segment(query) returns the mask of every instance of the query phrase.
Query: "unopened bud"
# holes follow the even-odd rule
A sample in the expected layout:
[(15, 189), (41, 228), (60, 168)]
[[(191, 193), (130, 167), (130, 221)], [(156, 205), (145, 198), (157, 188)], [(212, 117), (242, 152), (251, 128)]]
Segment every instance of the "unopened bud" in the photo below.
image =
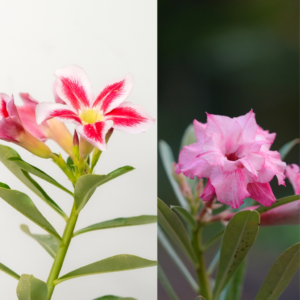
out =
[(78, 135), (76, 130), (75, 130), (73, 138), (73, 145), (72, 150), (74, 157), (74, 158), (78, 159), (79, 157), (79, 140)]
[(193, 201), (193, 197), (192, 193), (191, 188), (188, 184), (185, 177), (181, 172), (181, 174), (177, 174), (175, 171), (176, 169), (176, 165), (174, 162), (173, 167), (173, 175), (175, 179), (179, 185), (181, 192), (184, 197), (188, 199), (188, 201), (192, 203)]

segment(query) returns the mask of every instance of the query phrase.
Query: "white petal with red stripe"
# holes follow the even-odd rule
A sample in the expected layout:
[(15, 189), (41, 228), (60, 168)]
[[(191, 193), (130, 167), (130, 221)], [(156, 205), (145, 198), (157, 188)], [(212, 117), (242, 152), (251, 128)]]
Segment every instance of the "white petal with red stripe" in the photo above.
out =
[(93, 145), (102, 151), (106, 150), (106, 144), (105, 137), (109, 129), (112, 127), (113, 123), (112, 121), (104, 121), (102, 122), (98, 122), (91, 124), (81, 125), (76, 128), (78, 134)]
[(36, 108), (36, 116), (37, 124), (41, 124), (44, 121), (54, 118), (62, 122), (69, 123), (73, 123), (77, 125), (81, 125), (82, 124), (81, 120), (78, 115), (76, 109), (73, 108), (67, 105), (60, 104), (58, 103), (44, 102), (39, 104), (38, 104)]
[(56, 80), (54, 87), (58, 96), (69, 105), (76, 109), (78, 111), (85, 107), (89, 107), (93, 103), (94, 97), (91, 85), (85, 72), (83, 69), (75, 65), (71, 65), (60, 69), (55, 72)]
[(125, 102), (113, 110), (109, 113), (105, 115), (105, 120), (112, 120), (114, 123), (113, 128), (123, 131), (127, 133), (139, 133), (147, 131), (154, 123), (155, 119), (150, 116), (141, 106), (134, 104), (130, 102)]
[(133, 86), (133, 75), (131, 74), (127, 74), (125, 78), (108, 83), (101, 91), (95, 100), (93, 104), (93, 107), (99, 107), (103, 114), (105, 114), (111, 111), (115, 108), (117, 107), (128, 97), (132, 90)]

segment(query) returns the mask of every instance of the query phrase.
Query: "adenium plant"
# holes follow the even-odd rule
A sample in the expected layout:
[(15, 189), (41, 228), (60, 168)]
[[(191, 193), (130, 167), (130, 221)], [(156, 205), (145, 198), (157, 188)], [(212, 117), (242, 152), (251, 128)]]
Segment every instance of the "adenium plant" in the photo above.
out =
[[(186, 130), (182, 140), (178, 163), (174, 159), (171, 149), (165, 141), (160, 141), (160, 154), (166, 172), (180, 204), (169, 207), (158, 198), (158, 218), (159, 224), (158, 233), (159, 241), (171, 257), (200, 299), (213, 300), (240, 300), (243, 280), (246, 270), (246, 256), (254, 243), (260, 226), (289, 225), (299, 225), (300, 215), (300, 179), (299, 166), (295, 165), (288, 166), (282, 161), (295, 144), (299, 143), (299, 138), (289, 142), (278, 151), (270, 150), (276, 134), (263, 129), (256, 123), (255, 116), (252, 110), (245, 115), (236, 118), (207, 114), (207, 123), (203, 124), (196, 120)], [(254, 300), (277, 300), (299, 267), (300, 242), (285, 251), (275, 262)], [(294, 188), (295, 194), (277, 200), (269, 183), (276, 176), (279, 185), (285, 185), (286, 176)], [(161, 265), (159, 265), (158, 273), (160, 281), (172, 300), (179, 300), (178, 296)], [(222, 237), (219, 249), (207, 268), (204, 253), (210, 250), (210, 246), (219, 240)], [(203, 230), (217, 221), (223, 229), (213, 234), (209, 240), (203, 241)], [(194, 267), (196, 278), (189, 271), (177, 253), (178, 249), (185, 253)]]
[[(157, 262), (128, 254), (121, 254), (106, 258), (63, 275), (60, 274), (71, 240), (76, 236), (90, 231), (125, 226), (142, 225), (156, 222), (156, 216), (150, 215), (136, 216), (103, 221), (75, 231), (75, 226), (81, 212), (98, 187), (134, 169), (129, 166), (122, 167), (106, 175), (99, 175), (94, 173), (94, 169), (102, 153), (107, 147), (107, 143), (114, 130), (120, 130), (126, 133), (139, 133), (147, 131), (153, 124), (154, 120), (142, 107), (125, 101), (129, 96), (133, 86), (133, 77), (129, 75), (122, 79), (111, 82), (104, 87), (96, 98), (94, 96), (86, 74), (79, 66), (71, 65), (56, 71), (56, 77), (53, 87), (55, 103), (40, 103), (26, 93), (20, 93), (23, 106), (15, 106), (14, 97), (4, 93), (0, 94), (0, 139), (10, 142), (24, 148), (39, 157), (52, 160), (61, 170), (72, 183), (74, 191), (68, 190), (57, 181), (41, 170), (21, 159), (20, 155), (13, 149), (0, 144), (0, 161), (19, 179), (62, 217), (67, 223), (61, 236), (37, 208), (32, 200), (25, 193), (12, 189), (4, 183), (0, 183), (0, 197), (10, 205), (46, 231), (48, 235), (36, 235), (31, 233), (28, 225), (21, 225), (21, 229), (28, 235), (37, 240), (53, 258), (53, 264), (47, 280), (43, 281), (25, 273), (20, 276), (2, 263), (0, 269), (18, 280), (17, 291), (18, 300), (47, 300), (54, 299), (53, 294), (56, 286), (64, 281), (77, 277), (100, 273), (115, 272), (155, 266)], [(71, 195), (73, 200), (73, 208), (69, 214), (65, 213), (31, 176), (31, 174), (44, 180)], [(53, 140), (69, 155), (65, 160), (61, 154), (55, 154), (45, 143), (49, 139)], [(64, 122), (70, 122), (75, 124), (76, 128), (71, 135)], [(108, 295), (96, 299), (123, 299), (123, 297)]]

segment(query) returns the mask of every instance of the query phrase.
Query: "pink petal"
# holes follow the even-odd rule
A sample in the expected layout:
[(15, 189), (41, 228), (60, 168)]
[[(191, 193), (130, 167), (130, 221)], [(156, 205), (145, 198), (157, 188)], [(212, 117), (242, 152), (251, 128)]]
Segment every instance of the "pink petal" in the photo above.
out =
[(254, 183), (249, 183), (247, 187), (247, 189), (250, 194), (250, 196), (249, 197), (255, 200), (265, 206), (271, 206), (276, 200), (269, 183), (262, 183), (256, 182)]
[(113, 128), (129, 133), (139, 133), (147, 131), (154, 123), (155, 121), (141, 106), (135, 105), (129, 102), (124, 102), (110, 112), (105, 115), (105, 120), (112, 120), (114, 123)]
[(113, 121), (107, 120), (109, 121), (97, 122), (92, 124), (82, 125), (78, 126), (76, 129), (79, 135), (89, 142), (90, 143), (102, 151), (106, 150), (106, 144), (105, 137), (108, 131), (113, 125)]
[(244, 141), (248, 141), (255, 138), (258, 126), (255, 119), (255, 115), (252, 110), (250, 112), (245, 115), (235, 118), (235, 119), (239, 124), (242, 129), (241, 140)]
[(18, 118), (14, 116), (10, 117), (8, 117), (0, 120), (0, 139), (10, 142), (19, 142), (19, 136), (24, 133), (25, 133), (25, 131), (21, 123), (20, 123)]
[(294, 164), (287, 166), (286, 171), (286, 175), (292, 185), (294, 189), (295, 194), (300, 194), (300, 175), (299, 171), (300, 169), (298, 165)]
[(40, 124), (45, 121), (52, 118), (56, 118), (58, 120), (62, 122), (70, 122), (75, 124), (78, 125), (82, 124), (81, 120), (78, 115), (76, 110), (74, 108), (67, 105), (59, 104), (60, 103), (42, 102), (44, 103), (39, 103), (36, 108), (36, 115), (37, 123)]
[(201, 158), (197, 157), (201, 149), (201, 144), (196, 143), (183, 147), (179, 155), (179, 160), (176, 169), (176, 173), (179, 174), (182, 172), (184, 175), (194, 180), (194, 176), (197, 176), (199, 179), (203, 177), (209, 177), (210, 173), (211, 167), (206, 161)]
[(90, 107), (90, 106), (94, 99), (93, 92), (85, 71), (81, 68), (75, 65), (70, 65), (60, 69), (55, 72), (56, 79), (55, 86), (56, 91), (58, 96), (70, 106), (71, 106), (78, 111), (84, 107)]
[(29, 93), (19, 93), (19, 95), (21, 98), (26, 107), (31, 106), (35, 108), (36, 106), (39, 102), (32, 97)]
[(61, 99), (58, 95), (56, 91), (57, 89), (57, 81), (54, 81), (53, 86), (53, 92), (54, 98), (56, 103), (65, 104), (67, 103)]
[(7, 106), (7, 100), (6, 102), (7, 97), (9, 97), (8, 95), (1, 93), (0, 96), (0, 119), (5, 118), (6, 118), (10, 115), (8, 115)]
[(235, 209), (242, 205), (245, 198), (249, 197), (249, 193), (246, 188), (248, 181), (247, 176), (244, 174), (243, 169), (238, 168), (238, 169), (232, 172), (223, 172), (222, 167), (218, 166), (213, 168), (211, 174), (210, 178), (211, 182), (215, 189), (218, 201), (228, 205)]
[(200, 198), (204, 201), (209, 201), (215, 198), (216, 196), (215, 189), (212, 185), (209, 179), (208, 180), (205, 188), (200, 196)]
[(258, 172), (263, 166), (265, 162), (265, 160), (260, 154), (251, 152), (253, 153), (250, 153), (241, 159), (239, 160), (247, 170), (255, 176), (256, 179), (258, 175)]
[(204, 143), (206, 135), (205, 131), (207, 126), (207, 124), (204, 124), (199, 122), (195, 119), (193, 122), (195, 135), (196, 135), (197, 141), (199, 143)]
[(99, 94), (93, 104), (93, 107), (99, 107), (103, 114), (106, 114), (112, 110), (117, 107), (128, 97), (132, 90), (133, 86), (133, 77), (131, 74), (127, 74), (125, 78), (115, 81), (112, 82), (106, 85)]

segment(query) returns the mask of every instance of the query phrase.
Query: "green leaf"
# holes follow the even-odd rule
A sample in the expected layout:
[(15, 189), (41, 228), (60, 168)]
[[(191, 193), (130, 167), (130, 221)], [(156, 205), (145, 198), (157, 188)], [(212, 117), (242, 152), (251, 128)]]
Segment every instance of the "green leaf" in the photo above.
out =
[(169, 296), (172, 300), (180, 300), (177, 295), (168, 279), (159, 263), (158, 266), (158, 278), (161, 284)]
[(300, 143), (300, 139), (298, 138), (295, 139), (287, 143), (280, 148), (279, 152), (282, 160), (284, 160), (287, 155), (296, 144)]
[(123, 167), (118, 169), (106, 175), (102, 175), (88, 174), (80, 177), (77, 181), (75, 187), (74, 198), (75, 202), (75, 206), (78, 212), (83, 209), (83, 208), (89, 200), (95, 191), (97, 187), (107, 182), (128, 172), (134, 170), (134, 168), (129, 166), (125, 166)]
[(207, 270), (207, 274), (210, 275), (212, 274), (219, 261), (220, 255), (220, 249), (219, 247), (216, 253), (215, 253), (214, 257), (211, 262)]
[(235, 214), (226, 227), (222, 242), (221, 248), (220, 259), (213, 296), (213, 300), (217, 300), (221, 292), (232, 277), (234, 273), (240, 265), (255, 241), (259, 228), (260, 217), (257, 211), (251, 211), (242, 211)]
[(0, 270), (4, 272), (14, 278), (18, 280), (20, 279), (20, 276), (16, 273), (3, 264), (1, 262), (0, 264)]
[(24, 224), (20, 225), (21, 230), (28, 235), (38, 242), (53, 258), (55, 258), (57, 251), (59, 247), (59, 244), (56, 238), (55, 239), (52, 235), (48, 235), (32, 234), (30, 231), (28, 226)]
[(17, 295), (19, 300), (46, 300), (47, 298), (47, 294), (48, 292), (46, 283), (36, 278), (32, 275), (22, 274), (17, 287)]
[(126, 298), (117, 296), (111, 295), (106, 295), (108, 296), (103, 296), (99, 298), (93, 300), (137, 300), (136, 298), (126, 297), (124, 297)]
[(213, 236), (204, 244), (202, 248), (203, 248), (203, 252), (204, 251), (217, 241), (223, 234), (225, 230), (224, 228), (222, 229)]
[(49, 233), (54, 236), (61, 241), (61, 238), (54, 228), (52, 226), (44, 217), (37, 208), (31, 199), (25, 194), (19, 191), (2, 188), (0, 188), (0, 197), (10, 205), (25, 216), (45, 230)]
[(163, 229), (167, 232), (170, 236), (185, 252), (191, 260), (192, 262), (196, 263), (197, 259), (193, 250), (190, 239), (186, 230), (184, 226), (180, 220), (177, 216), (162, 200), (158, 198), (158, 220)]
[(188, 270), (181, 260), (180, 258), (174, 250), (172, 246), (169, 242), (167, 238), (160, 227), (159, 225), (158, 228), (158, 240), (159, 240), (161, 244), (168, 253), (180, 270), (190, 284), (194, 291), (197, 292), (199, 291), (199, 287), (197, 283)]
[(274, 300), (278, 299), (281, 294), (287, 286), (291, 280), (298, 269), (300, 264), (300, 243), (297, 243), (283, 252), (275, 262), (264, 281), (255, 299), (256, 300)]
[(171, 206), (171, 209), (174, 211), (190, 225), (192, 229), (196, 228), (197, 224), (196, 221), (192, 215), (184, 208), (180, 206)]
[(74, 236), (76, 236), (83, 233), (91, 231), (98, 230), (127, 226), (146, 225), (144, 224), (156, 223), (157, 221), (157, 216), (147, 215), (141, 215), (143, 216), (131, 217), (123, 218), (119, 218), (102, 222), (94, 224), (85, 228), (81, 229), (74, 233)]
[(54, 281), (55, 286), (56, 285), (64, 281), (78, 277), (83, 276), (98, 274), (106, 273), (123, 271), (144, 268), (158, 265), (157, 262), (145, 259), (137, 256), (125, 254), (116, 255), (88, 265), (80, 268), (69, 273), (61, 277)]
[(10, 188), (7, 184), (0, 182), (0, 186), (1, 188), (10, 189)]
[(181, 142), (179, 151), (180, 150), (184, 147), (184, 146), (192, 144), (197, 142), (196, 136), (195, 135), (194, 128), (193, 124), (190, 124), (186, 129), (184, 133)]
[(241, 295), (242, 291), (243, 283), (245, 272), (245, 265), (246, 267), (245, 259), (240, 265), (233, 276), (228, 285), (227, 294), (226, 292), (225, 300), (240, 300)]
[(256, 210), (259, 214), (261, 214), (268, 211), (272, 209), (288, 203), (290, 203), (294, 201), (300, 200), (300, 194), (296, 195), (294, 195), (278, 199), (277, 201), (270, 206), (268, 207), (262, 206), (264, 205), (259, 206)]
[(25, 171), (8, 159), (14, 157), (20, 159), (22, 158), (19, 155), (15, 150), (11, 148), (6, 146), (0, 145), (0, 160), (14, 175), (30, 189), (45, 202), (57, 212), (66, 220), (68, 219), (66, 214), (63, 211), (46, 193), (34, 179)]
[(74, 164), (74, 163), (71, 157), (70, 156), (68, 157), (66, 162), (70, 169), (74, 172), (75, 169)]
[(24, 161), (20, 158), (16, 157), (10, 157), (9, 160), (23, 170), (36, 176), (59, 188), (64, 191), (73, 196), (73, 193), (57, 182), (57, 181), (41, 170), (35, 167)]
[(160, 141), (159, 144), (159, 150), (161, 158), (165, 171), (173, 189), (178, 200), (181, 206), (187, 209), (188, 211), (189, 207), (189, 206), (186, 200), (182, 194), (179, 187), (178, 183), (176, 181), (173, 176), (173, 163), (175, 163), (175, 160), (173, 156), (172, 150), (168, 144), (164, 141)]

